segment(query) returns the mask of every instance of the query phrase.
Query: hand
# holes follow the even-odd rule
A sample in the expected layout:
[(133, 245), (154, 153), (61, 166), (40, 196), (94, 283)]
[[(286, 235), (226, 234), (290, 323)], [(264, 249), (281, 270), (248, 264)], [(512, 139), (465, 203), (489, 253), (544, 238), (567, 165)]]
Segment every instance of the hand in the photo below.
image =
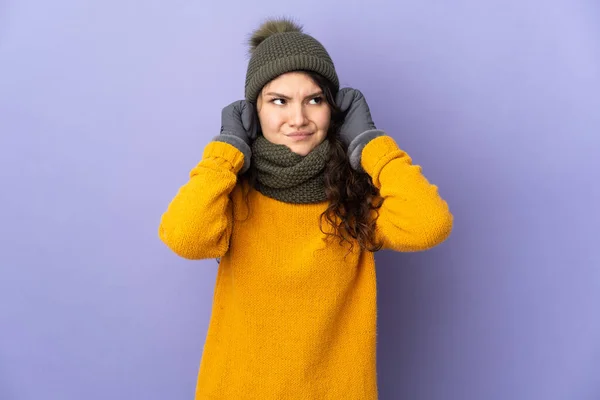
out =
[(238, 100), (223, 108), (221, 122), (221, 135), (233, 135), (243, 140), (246, 144), (250, 145), (252, 140), (256, 139), (258, 130), (256, 121), (254, 107), (249, 103), (244, 100)]
[(244, 154), (244, 162), (240, 171), (243, 173), (249, 169), (251, 160), (251, 147), (252, 141), (256, 139), (258, 132), (258, 128), (255, 116), (256, 114), (252, 105), (244, 100), (239, 100), (230, 104), (222, 109), (221, 126), (220, 134), (212, 140), (228, 143), (235, 147)]
[(342, 139), (348, 146), (357, 137), (364, 132), (377, 129), (372, 119), (368, 105), (364, 96), (359, 90), (351, 88), (343, 88), (338, 93), (336, 97), (336, 103), (342, 112), (347, 112), (344, 122), (340, 130)]

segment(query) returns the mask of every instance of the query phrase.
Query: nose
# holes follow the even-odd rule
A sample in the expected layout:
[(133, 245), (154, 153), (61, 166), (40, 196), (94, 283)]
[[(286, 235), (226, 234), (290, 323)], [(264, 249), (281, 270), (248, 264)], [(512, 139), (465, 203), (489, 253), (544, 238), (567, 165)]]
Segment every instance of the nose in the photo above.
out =
[(290, 126), (292, 126), (297, 128), (306, 125), (308, 120), (307, 118), (306, 111), (303, 104), (297, 104), (290, 108), (289, 122)]

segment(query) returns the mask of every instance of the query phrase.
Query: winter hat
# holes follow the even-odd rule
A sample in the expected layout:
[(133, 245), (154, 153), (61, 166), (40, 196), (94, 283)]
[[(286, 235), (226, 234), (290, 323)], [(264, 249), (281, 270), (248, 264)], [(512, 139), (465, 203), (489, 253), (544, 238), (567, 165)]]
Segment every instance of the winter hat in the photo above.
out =
[(302, 27), (287, 19), (271, 19), (262, 24), (252, 35), (249, 41), (251, 57), (247, 69), (245, 88), (245, 97), (248, 102), (255, 103), (263, 86), (280, 75), (289, 72), (301, 70), (316, 72), (328, 79), (334, 85), (336, 92), (339, 88), (339, 82), (334, 65), (328, 53), (321, 43), (311, 36), (302, 32)]

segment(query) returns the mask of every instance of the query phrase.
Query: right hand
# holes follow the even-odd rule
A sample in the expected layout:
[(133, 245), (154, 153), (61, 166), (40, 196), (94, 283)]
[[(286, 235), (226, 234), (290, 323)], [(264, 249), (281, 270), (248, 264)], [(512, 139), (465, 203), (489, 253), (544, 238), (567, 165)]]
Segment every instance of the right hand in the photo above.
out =
[(221, 134), (233, 135), (238, 137), (251, 146), (251, 142), (256, 139), (258, 130), (257, 124), (255, 120), (255, 113), (253, 105), (243, 100), (238, 100), (223, 108), (222, 113), (222, 117)]

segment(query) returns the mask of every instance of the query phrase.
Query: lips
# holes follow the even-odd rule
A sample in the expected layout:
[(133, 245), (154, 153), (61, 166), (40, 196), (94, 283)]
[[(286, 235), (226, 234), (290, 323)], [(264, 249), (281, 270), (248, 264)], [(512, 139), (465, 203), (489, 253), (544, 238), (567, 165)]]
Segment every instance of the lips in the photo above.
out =
[(288, 135), (285, 136), (289, 137), (291, 140), (296, 141), (300, 141), (310, 137), (312, 134), (311, 132), (297, 131), (299, 132), (294, 132)]
[(306, 131), (295, 131), (297, 132), (293, 132), (287, 135), (289, 137), (302, 137), (309, 136), (313, 133)]

